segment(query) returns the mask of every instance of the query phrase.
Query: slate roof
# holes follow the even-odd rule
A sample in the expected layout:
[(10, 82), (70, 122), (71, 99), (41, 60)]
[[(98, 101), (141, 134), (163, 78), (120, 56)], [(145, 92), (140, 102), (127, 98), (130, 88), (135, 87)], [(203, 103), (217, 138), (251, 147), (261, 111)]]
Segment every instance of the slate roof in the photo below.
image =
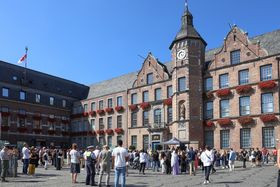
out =
[(89, 87), (75, 82), (57, 77), (40, 72), (30, 69), (26, 69), (26, 80), (24, 80), (24, 67), (19, 66), (2, 61), (0, 61), (0, 82), (11, 84), (38, 90), (47, 92), (80, 100), (86, 98), (88, 93)]
[[(87, 98), (93, 98), (128, 90), (126, 89), (132, 88), (132, 86), (137, 77), (138, 72), (134, 72), (132, 73), (126, 74), (119, 77), (113, 78), (109, 80), (104, 81), (90, 85), (90, 88), (89, 93)], [(260, 41), (261, 47), (262, 47), (267, 50), (269, 55), (272, 55), (280, 53), (280, 29), (274, 31), (257, 36), (250, 38), (251, 42), (256, 43), (254, 42)], [(205, 62), (209, 61), (214, 59), (214, 54), (222, 48), (220, 47), (218, 48), (211, 49), (206, 51), (205, 56)], [(172, 70), (172, 66), (171, 62), (167, 62), (169, 63), (164, 63), (164, 64), (167, 68), (167, 69), (170, 73)]]

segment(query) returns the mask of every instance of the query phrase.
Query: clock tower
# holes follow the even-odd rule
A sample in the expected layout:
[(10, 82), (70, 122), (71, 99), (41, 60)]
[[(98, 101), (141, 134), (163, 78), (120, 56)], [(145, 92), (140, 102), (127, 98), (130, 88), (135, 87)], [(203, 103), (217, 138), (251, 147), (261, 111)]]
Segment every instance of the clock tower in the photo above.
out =
[(189, 142), (190, 146), (199, 147), (203, 146), (203, 105), (203, 75), (202, 75), (205, 58), (205, 48), (207, 44), (194, 27), (193, 22), (193, 16), (186, 5), (181, 21), (181, 27), (175, 38), (171, 44), (170, 49), (172, 53), (172, 65), (173, 69), (172, 73), (173, 97), (173, 114), (174, 122), (172, 125), (171, 129), (173, 136), (184, 142)]

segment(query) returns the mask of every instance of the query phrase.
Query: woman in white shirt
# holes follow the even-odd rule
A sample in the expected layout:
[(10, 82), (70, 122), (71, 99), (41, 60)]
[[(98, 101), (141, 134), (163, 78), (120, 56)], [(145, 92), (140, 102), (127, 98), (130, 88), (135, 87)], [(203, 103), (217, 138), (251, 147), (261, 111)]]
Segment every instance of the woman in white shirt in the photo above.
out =
[(143, 150), (141, 150), (140, 155), (140, 160), (139, 158), (140, 163), (139, 174), (141, 173), (141, 170), (144, 175), (145, 175), (145, 168), (147, 160), (147, 153)]
[(80, 173), (80, 154), (77, 150), (77, 144), (73, 143), (75, 144), (72, 144), (72, 150), (70, 152), (71, 165), (70, 169), (71, 167), (72, 179), (72, 183), (77, 183), (77, 174)]

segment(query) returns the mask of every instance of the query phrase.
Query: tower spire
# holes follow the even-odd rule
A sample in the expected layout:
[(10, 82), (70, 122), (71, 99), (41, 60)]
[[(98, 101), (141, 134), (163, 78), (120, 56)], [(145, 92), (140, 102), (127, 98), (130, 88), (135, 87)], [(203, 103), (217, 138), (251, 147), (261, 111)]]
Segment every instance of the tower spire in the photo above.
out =
[(175, 38), (172, 43), (171, 42), (170, 49), (171, 49), (175, 43), (181, 40), (183, 40), (187, 38), (198, 39), (202, 40), (204, 44), (208, 45), (206, 43), (200, 35), (196, 30), (193, 24), (193, 17), (190, 11), (189, 10), (188, 4), (188, 0), (185, 0), (184, 12), (181, 19), (181, 27), (179, 31), (175, 37)]

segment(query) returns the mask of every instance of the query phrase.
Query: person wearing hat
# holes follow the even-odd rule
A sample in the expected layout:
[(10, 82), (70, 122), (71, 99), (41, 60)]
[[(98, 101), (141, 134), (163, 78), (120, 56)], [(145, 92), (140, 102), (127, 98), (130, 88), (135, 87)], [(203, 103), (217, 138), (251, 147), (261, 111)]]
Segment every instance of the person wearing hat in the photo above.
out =
[(1, 175), (1, 181), (4, 182), (9, 182), (4, 178), (6, 177), (9, 165), (10, 154), (8, 152), (8, 146), (10, 145), (6, 144), (5, 144), (3, 149), (0, 152), (0, 156), (2, 168)]
[(99, 177), (98, 186), (101, 186), (102, 178), (105, 171), (106, 173), (106, 187), (109, 187), (110, 174), (111, 160), (111, 153), (109, 149), (109, 146), (104, 144), (103, 149), (100, 153), (98, 159), (99, 164), (100, 162), (100, 167), (101, 169)]
[(86, 180), (86, 185), (97, 186), (95, 183), (95, 171), (96, 157), (93, 151), (94, 151), (94, 146), (88, 146), (87, 149), (87, 151), (85, 151), (84, 156), (86, 167), (86, 173), (87, 171)]

